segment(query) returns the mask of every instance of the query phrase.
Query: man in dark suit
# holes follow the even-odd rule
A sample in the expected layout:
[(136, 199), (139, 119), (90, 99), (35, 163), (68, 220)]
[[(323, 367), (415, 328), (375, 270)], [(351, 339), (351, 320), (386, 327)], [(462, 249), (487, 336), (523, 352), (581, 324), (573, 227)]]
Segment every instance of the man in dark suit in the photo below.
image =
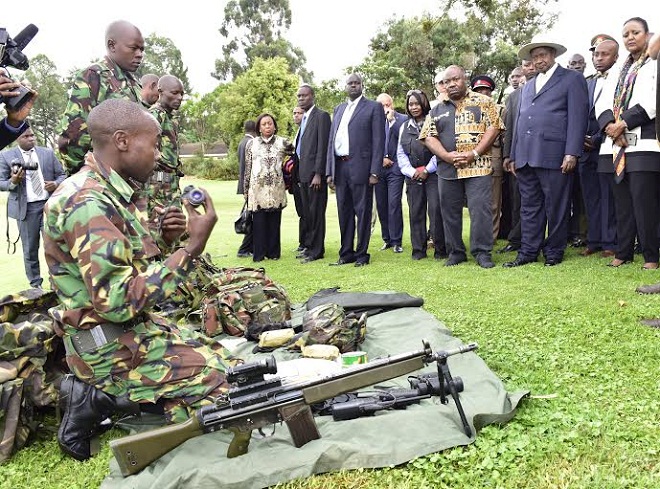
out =
[[(244, 195), (245, 154), (247, 143), (253, 139), (256, 135), (256, 128), (255, 121), (249, 120), (244, 123), (244, 129), (245, 133), (243, 138), (240, 142), (238, 146), (239, 176), (237, 188), (237, 194)], [(237, 257), (244, 258), (252, 256), (252, 239), (253, 241), (252, 230), (245, 234), (241, 244), (237, 253)]]
[(385, 118), (385, 152), (375, 192), (378, 217), (381, 225), (382, 238), (384, 243), (380, 249), (382, 251), (392, 248), (395, 253), (403, 253), (402, 243), (403, 227), (402, 196), (404, 177), (399, 168), (397, 161), (397, 154), (400, 126), (408, 117), (394, 110), (392, 97), (388, 94), (382, 93), (376, 99), (383, 107)]
[(315, 94), (313, 88), (308, 85), (302, 85), (297, 92), (298, 106), (305, 111), (302, 120), (295, 142), (296, 150), (299, 186), (302, 203), (303, 221), (303, 237), (304, 255), (300, 263), (306, 263), (323, 258), (325, 251), (324, 244), (326, 228), (325, 219), (328, 195), (327, 184), (325, 177), (329, 135), (331, 123), (330, 115), (326, 112), (315, 106)]
[[(357, 266), (368, 265), (370, 257), (368, 250), (370, 238), (373, 197), (373, 186), (377, 184), (384, 153), (384, 133), (385, 117), (381, 104), (363, 97), (362, 78), (356, 74), (351, 74), (346, 81), (346, 90), (349, 100), (337, 106), (334, 111), (327, 152), (326, 171), (328, 185), (335, 185), (341, 238), (341, 244), (338, 261), (332, 265), (353, 263)], [(357, 246), (354, 248), (354, 240), (357, 229)]]
[(603, 138), (595, 113), (595, 104), (601, 94), (607, 73), (617, 61), (619, 45), (611, 36), (599, 35), (592, 38), (592, 60), (597, 74), (587, 80), (589, 97), (589, 114), (587, 130), (584, 143), (584, 153), (578, 164), (578, 170), (587, 219), (587, 247), (580, 254), (584, 256), (589, 256), (601, 250), (604, 257), (614, 257), (616, 241), (616, 225), (614, 203), (610, 182), (612, 178), (610, 173), (598, 173), (599, 151)]
[(19, 233), (22, 243), (25, 271), (31, 287), (40, 289), (43, 280), (40, 274), (39, 254), (40, 236), (43, 225), (43, 210), (46, 200), (66, 177), (62, 166), (51, 149), (36, 146), (36, 140), (31, 128), (27, 128), (18, 138), (18, 146), (0, 153), (0, 190), (10, 192), (7, 203), (8, 216), (18, 221)]
[[(521, 246), (514, 261), (504, 263), (504, 267), (515, 267), (535, 262), (540, 251), (544, 254), (546, 267), (561, 264), (568, 239), (568, 207), (570, 203), (572, 176), (578, 157), (582, 155), (588, 112), (588, 94), (586, 81), (580, 72), (565, 69), (556, 63), (555, 57), (567, 51), (565, 47), (555, 43), (541, 41), (524, 45), (519, 52), (519, 58), (532, 60), (538, 73), (535, 79), (525, 84), (520, 97), (520, 105), (508, 166), (517, 174), (521, 197), (521, 225), (522, 237)], [(544, 241), (546, 225), (549, 233)]]
[[(502, 145), (503, 166), (506, 173), (505, 178), (508, 189), (510, 201), (510, 228), (507, 238), (508, 242), (506, 246), (499, 250), (498, 253), (504, 253), (516, 251), (520, 248), (521, 237), (520, 216), (520, 193), (517, 179), (514, 174), (510, 170), (510, 158), (511, 148), (520, 106), (520, 95), (524, 86), (523, 82), (507, 97), (505, 107), (505, 114), (504, 118), (505, 128)], [(536, 69), (531, 61), (523, 60), (520, 69), (525, 79), (525, 83), (533, 79), (536, 74)]]

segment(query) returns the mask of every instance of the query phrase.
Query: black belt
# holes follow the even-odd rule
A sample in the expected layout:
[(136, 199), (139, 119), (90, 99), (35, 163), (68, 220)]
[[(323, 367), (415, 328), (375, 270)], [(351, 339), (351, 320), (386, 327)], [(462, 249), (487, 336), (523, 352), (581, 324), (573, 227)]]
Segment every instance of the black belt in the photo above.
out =
[(345, 162), (350, 160), (350, 156), (349, 155), (345, 155), (341, 156), (336, 155), (336, 159), (340, 161)]
[(86, 353), (97, 350), (100, 347), (116, 340), (128, 331), (132, 330), (136, 326), (146, 321), (147, 316), (142, 314), (130, 320), (123, 323), (104, 323), (87, 330), (80, 330), (71, 337), (74, 348), (78, 354)]

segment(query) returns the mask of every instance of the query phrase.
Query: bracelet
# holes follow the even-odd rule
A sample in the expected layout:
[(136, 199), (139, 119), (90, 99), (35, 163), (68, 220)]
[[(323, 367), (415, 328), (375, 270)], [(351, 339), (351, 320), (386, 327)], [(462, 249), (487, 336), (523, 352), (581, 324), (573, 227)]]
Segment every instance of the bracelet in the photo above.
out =
[(475, 158), (476, 159), (480, 158), (480, 154), (475, 150), (477, 149), (473, 149), (472, 152)]

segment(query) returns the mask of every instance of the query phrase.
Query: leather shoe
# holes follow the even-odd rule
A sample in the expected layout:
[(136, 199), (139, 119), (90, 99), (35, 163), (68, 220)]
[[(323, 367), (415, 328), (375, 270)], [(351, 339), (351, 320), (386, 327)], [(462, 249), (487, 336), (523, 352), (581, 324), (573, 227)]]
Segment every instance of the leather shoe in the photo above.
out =
[(586, 245), (586, 242), (582, 239), (579, 237), (574, 237), (570, 242), (570, 246), (573, 247), (577, 248), (582, 247)]
[(596, 249), (587, 248), (585, 249), (579, 253), (580, 256), (587, 257), (597, 253), (599, 251)]
[(487, 269), (495, 267), (495, 265), (492, 260), (492, 259), (489, 255), (485, 254), (479, 254), (481, 255), (477, 255), (476, 260), (478, 264), (481, 268)]
[(546, 258), (545, 261), (544, 266), (549, 267), (555, 266), (561, 263), (562, 261), (561, 259), (551, 258)]
[(624, 260), (616, 258), (614, 258), (611, 262), (607, 264), (607, 266), (617, 268), (623, 265), (627, 264), (632, 263), (632, 260)]
[(499, 254), (501, 254), (509, 252), (516, 251), (519, 249), (519, 246), (516, 246), (510, 243), (496, 252)]
[(73, 375), (66, 375), (61, 382), (59, 403), (63, 414), (57, 435), (58, 443), (62, 451), (77, 460), (83, 461), (91, 458), (91, 439), (105, 430), (100, 427), (102, 422), (116, 412), (139, 414), (139, 405), (124, 399), (119, 399), (83, 382)]
[(467, 261), (467, 258), (464, 256), (456, 255), (452, 256), (450, 255), (448, 259), (446, 261), (444, 265), (444, 266), (449, 267), (455, 266), (459, 264)]
[(335, 262), (329, 263), (329, 266), (340, 266), (352, 263), (354, 263), (354, 261), (350, 261), (339, 259), (339, 260)]
[(379, 250), (382, 251), (386, 250), (393, 247), (391, 246), (393, 245), (386, 243), (384, 243), (380, 248)]
[(252, 256), (252, 253), (250, 252), (239, 252), (238, 254), (237, 252), (237, 257), (240, 258), (247, 258)]
[(398, 245), (395, 245), (393, 248), (393, 252), (396, 253), (402, 253), (403, 251), (403, 250), (402, 246)]
[(660, 292), (660, 283), (654, 283), (656, 284), (652, 284), (640, 286), (636, 288), (636, 292), (640, 293), (641, 294), (659, 294)]
[(361, 267), (365, 266), (369, 264), (369, 262), (355, 262), (354, 266), (357, 267)]
[(516, 259), (510, 262), (507, 262), (503, 263), (503, 267), (508, 268), (510, 268), (522, 266), (531, 263), (535, 263), (536, 261), (535, 259), (531, 259), (519, 257), (516, 258)]
[(309, 256), (304, 256), (300, 261), (301, 264), (304, 264), (312, 262), (317, 260), (321, 258), (316, 258)]
[(640, 321), (643, 325), (654, 328), (660, 328), (660, 319), (656, 318), (653, 318), (649, 319), (641, 319)]
[(615, 255), (615, 251), (611, 250), (603, 250), (600, 255), (605, 258), (614, 257)]

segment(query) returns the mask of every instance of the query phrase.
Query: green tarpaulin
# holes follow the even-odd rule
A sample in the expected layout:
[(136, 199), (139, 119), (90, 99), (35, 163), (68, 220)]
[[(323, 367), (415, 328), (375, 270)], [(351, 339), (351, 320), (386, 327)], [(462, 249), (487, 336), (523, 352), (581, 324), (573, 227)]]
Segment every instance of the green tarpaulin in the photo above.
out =
[[(265, 438), (253, 437), (248, 454), (231, 459), (225, 457), (231, 434), (221, 432), (200, 436), (186, 442), (138, 474), (123, 478), (114, 459), (110, 465), (111, 472), (102, 485), (102, 489), (135, 488), (171, 489), (176, 488), (261, 488), (297, 478), (341, 469), (374, 468), (400, 464), (415, 458), (452, 447), (470, 444), (475, 439), (466, 437), (453, 400), (443, 406), (437, 398), (400, 410), (381, 411), (374, 416), (345, 421), (333, 421), (331, 416), (315, 417), (322, 437), (296, 449), (285, 426), (276, 426), (273, 436)], [(394, 354), (420, 350), (424, 339), (428, 340), (434, 351), (450, 349), (471, 341), (457, 339), (432, 315), (419, 308), (404, 308), (370, 317), (367, 323), (367, 336), (363, 346), (370, 359)], [(450, 357), (448, 362), (452, 375), (462, 378), (465, 388), (460, 398), (469, 420), (477, 430), (489, 423), (505, 423), (513, 417), (516, 407), (527, 392), (507, 393), (502, 383), (478, 355), (478, 351)], [(253, 344), (241, 346), (236, 352), (239, 357), (253, 359), (267, 354), (251, 355)], [(278, 350), (273, 353), (279, 361), (298, 358), (298, 354)], [(406, 376), (384, 384), (389, 387), (409, 388)], [(424, 372), (436, 370), (430, 365)], [(480, 345), (483, 350), (489, 345)]]

